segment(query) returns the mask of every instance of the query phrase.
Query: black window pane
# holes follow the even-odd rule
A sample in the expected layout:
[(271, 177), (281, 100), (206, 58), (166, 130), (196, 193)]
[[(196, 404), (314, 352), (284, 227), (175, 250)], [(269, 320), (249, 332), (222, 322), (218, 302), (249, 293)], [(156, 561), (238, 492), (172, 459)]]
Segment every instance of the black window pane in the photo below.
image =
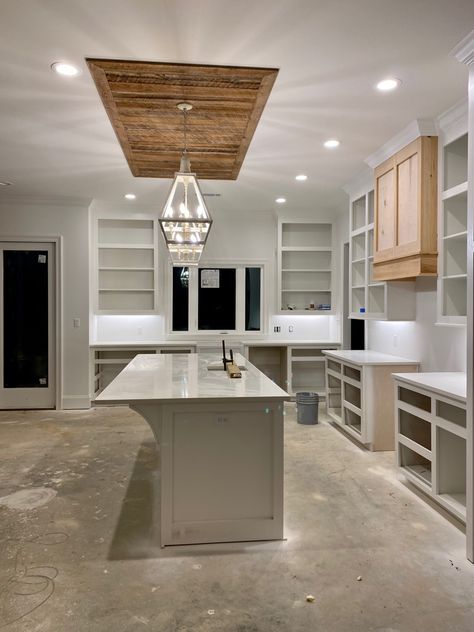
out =
[(185, 267), (173, 267), (173, 285), (172, 308), (172, 327), (173, 331), (188, 331), (189, 313), (189, 268)]
[(246, 331), (251, 331), (260, 330), (261, 326), (260, 318), (261, 318), (261, 268), (245, 268), (245, 327)]
[(3, 333), (4, 345), (4, 388), (48, 388), (48, 251), (13, 251), (7, 250), (3, 252), (4, 276), (4, 329)]
[(232, 268), (212, 269), (203, 269), (199, 269), (198, 308), (198, 328), (201, 330), (235, 330), (236, 326), (235, 307), (236, 309), (236, 270)]

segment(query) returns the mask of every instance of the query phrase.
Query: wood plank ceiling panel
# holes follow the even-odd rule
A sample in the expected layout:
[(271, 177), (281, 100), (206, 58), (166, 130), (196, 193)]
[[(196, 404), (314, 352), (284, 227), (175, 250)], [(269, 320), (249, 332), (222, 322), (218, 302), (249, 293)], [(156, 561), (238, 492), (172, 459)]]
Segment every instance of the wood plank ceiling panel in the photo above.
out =
[(183, 144), (183, 115), (176, 107), (179, 102), (189, 102), (194, 106), (187, 116), (187, 142), (192, 170), (199, 178), (233, 180), (237, 178), (248, 148), (277, 75), (278, 69), (130, 61), (87, 58), (87, 63), (103, 103), (133, 175), (141, 177), (172, 178), (179, 167)]

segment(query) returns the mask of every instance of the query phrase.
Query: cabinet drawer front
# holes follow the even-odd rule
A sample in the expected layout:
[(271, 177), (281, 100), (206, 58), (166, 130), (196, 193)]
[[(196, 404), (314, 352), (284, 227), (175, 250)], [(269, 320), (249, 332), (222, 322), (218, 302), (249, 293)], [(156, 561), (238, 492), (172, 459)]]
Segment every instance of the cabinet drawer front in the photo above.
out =
[(419, 154), (415, 153), (407, 158), (397, 165), (397, 194), (398, 200), (396, 252), (405, 256), (419, 252), (420, 248), (420, 236), (419, 225), (420, 207), (419, 192), (420, 188), (419, 183)]

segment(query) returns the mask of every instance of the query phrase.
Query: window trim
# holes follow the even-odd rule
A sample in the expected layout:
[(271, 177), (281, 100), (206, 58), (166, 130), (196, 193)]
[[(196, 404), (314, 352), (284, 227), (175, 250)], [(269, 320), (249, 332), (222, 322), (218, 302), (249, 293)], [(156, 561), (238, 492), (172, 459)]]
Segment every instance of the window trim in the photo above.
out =
[[(267, 327), (267, 282), (268, 262), (261, 260), (240, 260), (227, 261), (206, 259), (200, 261), (199, 265), (190, 267), (189, 282), (189, 314), (187, 331), (173, 331), (172, 326), (173, 292), (172, 263), (168, 263), (166, 278), (168, 287), (167, 294), (166, 332), (168, 336), (178, 337), (201, 337), (221, 335), (258, 336), (266, 335)], [(202, 268), (236, 268), (236, 330), (198, 330), (198, 270)], [(261, 326), (259, 330), (245, 331), (245, 267), (259, 267), (261, 271), (261, 279), (260, 298), (261, 312), (260, 316)]]

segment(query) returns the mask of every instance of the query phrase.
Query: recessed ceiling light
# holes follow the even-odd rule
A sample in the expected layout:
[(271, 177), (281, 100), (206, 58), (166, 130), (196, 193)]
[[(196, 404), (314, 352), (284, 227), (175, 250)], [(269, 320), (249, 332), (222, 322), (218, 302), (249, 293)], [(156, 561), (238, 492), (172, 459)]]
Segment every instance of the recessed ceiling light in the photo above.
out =
[(376, 88), (380, 91), (384, 92), (391, 91), (395, 89), (400, 86), (401, 82), (401, 80), (394, 78), (387, 78), (385, 79), (380, 81), (376, 84)]
[(126, 193), (124, 197), (129, 200), (133, 200), (136, 199), (136, 195), (132, 193)]
[(299, 181), (303, 181), (307, 180), (307, 175), (303, 174), (298, 174), (300, 175), (295, 176), (295, 179)]
[(14, 183), (7, 181), (0, 181), (0, 186), (10, 186)]
[(286, 198), (280, 197), (278, 198), (276, 198), (275, 202), (279, 204), (282, 204), (286, 202)]
[(335, 139), (330, 139), (324, 142), (324, 147), (329, 148), (335, 148), (339, 146), (341, 142)]
[(71, 64), (64, 62), (54, 62), (51, 66), (52, 70), (59, 74), (63, 76), (70, 76), (68, 77), (76, 76), (80, 74), (80, 70), (75, 66)]

